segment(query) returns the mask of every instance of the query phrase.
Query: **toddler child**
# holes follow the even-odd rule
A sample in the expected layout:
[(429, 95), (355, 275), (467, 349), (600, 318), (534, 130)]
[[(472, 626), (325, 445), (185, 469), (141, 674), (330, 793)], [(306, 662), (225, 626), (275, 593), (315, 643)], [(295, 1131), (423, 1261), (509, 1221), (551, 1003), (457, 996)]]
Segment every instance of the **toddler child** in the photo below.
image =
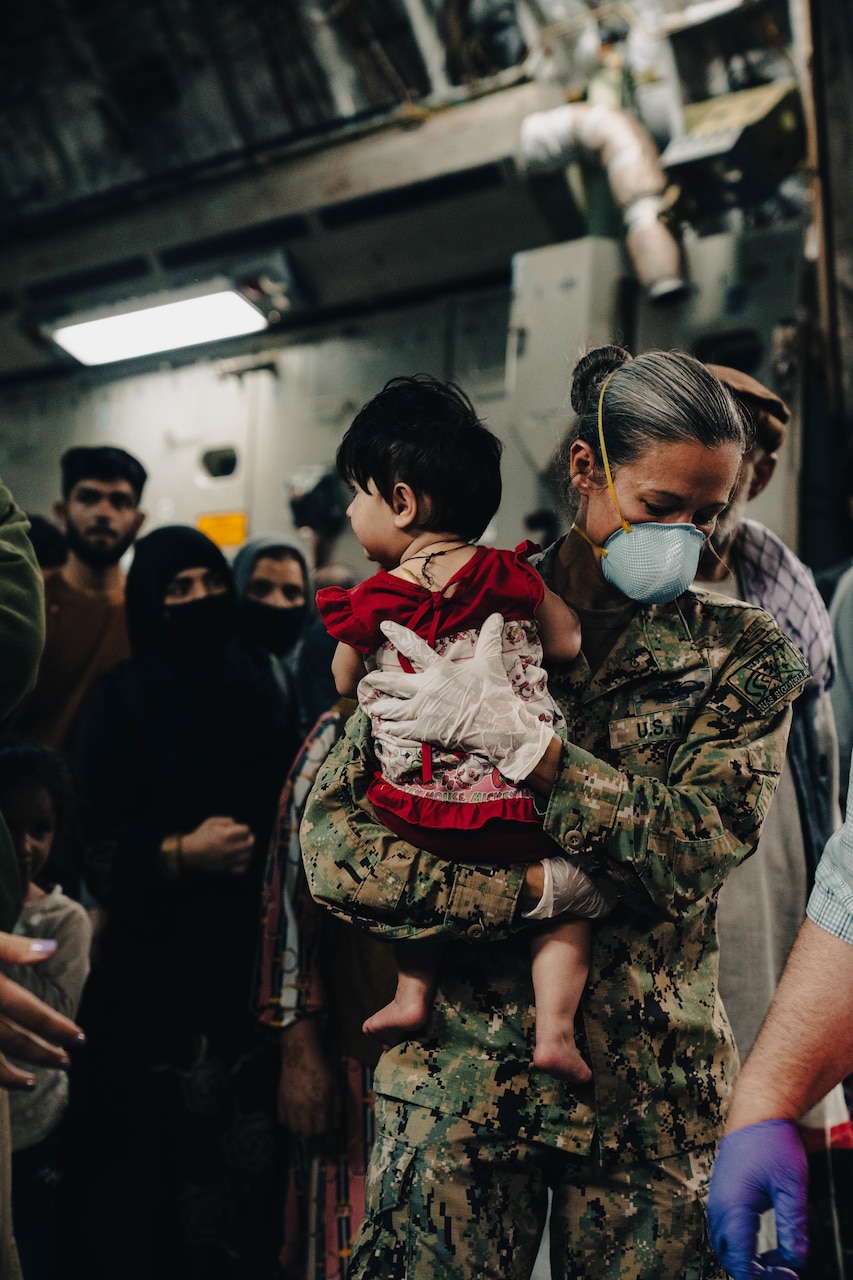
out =
[[(91, 925), (85, 908), (63, 894), (60, 885), (50, 885), (48, 860), (59, 852), (72, 824), (73, 791), (68, 771), (59, 757), (36, 743), (12, 742), (0, 743), (0, 807), (16, 851), (24, 904), (14, 932), (30, 937), (52, 939), (58, 944), (52, 956), (38, 966), (7, 966), (4, 972), (50, 1006), (70, 1018), (75, 1016), (88, 972)], [(24, 1277), (31, 1280), (46, 1276), (52, 1236), (59, 1169), (58, 1152), (59, 1127), (68, 1099), (67, 1073), (54, 1067), (27, 1068), (37, 1081), (32, 1089), (10, 1093), (12, 1141), (12, 1199), (14, 1228)]]
[[(424, 376), (394, 379), (361, 410), (346, 433), (336, 456), (338, 472), (355, 490), (347, 515), (367, 558), (382, 568), (353, 590), (331, 587), (317, 593), (317, 604), (330, 635), (339, 641), (331, 667), (339, 694), (353, 697), (365, 672), (393, 664), (414, 670), (383, 635), (379, 624), (389, 618), (414, 630), (437, 652), (459, 662), (471, 658), (481, 625), (494, 612), (503, 615), (503, 662), (516, 693), (544, 721), (560, 727), (564, 718), (549, 696), (541, 658), (568, 663), (579, 653), (581, 638), (577, 614), (545, 584), (526, 559), (528, 544), (511, 552), (474, 545), (497, 510), (501, 497), (500, 442), (479, 420), (468, 398), (454, 385)], [(449, 860), (502, 864), (540, 860), (558, 851), (543, 830), (529, 787), (506, 780), (485, 758), (415, 743), (409, 752), (387, 745), (377, 716), (370, 716), (373, 741), (379, 768), (367, 792), (381, 822), (402, 838)], [(532, 974), (537, 1014), (535, 1064), (575, 1083), (589, 1080), (591, 1073), (575, 1045), (574, 1020), (589, 970), (591, 927), (587, 920), (564, 918), (532, 932)], [(364, 1030), (394, 1044), (424, 1028), (436, 986), (438, 957), (434, 939), (398, 944), (399, 979), (394, 999), (365, 1022)], [(371, 693), (362, 686), (358, 693), (364, 710), (371, 715)]]

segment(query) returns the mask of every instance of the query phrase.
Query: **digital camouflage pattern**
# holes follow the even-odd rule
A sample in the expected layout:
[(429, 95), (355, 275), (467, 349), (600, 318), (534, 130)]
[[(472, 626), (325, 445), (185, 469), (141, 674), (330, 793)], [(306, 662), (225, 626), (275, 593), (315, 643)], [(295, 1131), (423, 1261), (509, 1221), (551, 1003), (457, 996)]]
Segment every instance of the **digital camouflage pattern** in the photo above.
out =
[(376, 1103), (380, 1135), (375, 1148), (365, 1218), (354, 1245), (350, 1274), (380, 1280), (529, 1280), (539, 1245), (549, 1186), (553, 1189), (550, 1235), (553, 1280), (595, 1276), (600, 1280), (723, 1280), (724, 1274), (707, 1242), (703, 1203), (715, 1152), (713, 1144), (659, 1162), (602, 1166), (596, 1159), (569, 1155), (475, 1126), (455, 1116), (382, 1098)]
[[(584, 657), (550, 670), (549, 684), (568, 721), (560, 771), (547, 808), (545, 831), (619, 902), (611, 915), (594, 924), (592, 968), (577, 1025), (578, 1045), (593, 1068), (593, 1084), (575, 1089), (531, 1068), (534, 1013), (528, 949), (516, 911), (525, 868), (449, 864), (402, 842), (377, 824), (364, 793), (374, 770), (366, 719), (359, 713), (329, 757), (309, 800), (300, 834), (312, 893), (335, 912), (387, 938), (441, 935), (447, 945), (429, 1033), (383, 1054), (377, 1071), (376, 1092), (520, 1139), (588, 1156), (595, 1134), (604, 1161), (660, 1160), (714, 1142), (736, 1060), (731, 1034), (717, 995), (716, 896), (724, 877), (753, 850), (782, 768), (792, 701), (809, 674), (803, 660), (765, 611), (693, 590), (669, 605), (641, 606), (594, 677)], [(538, 568), (551, 586), (552, 557), (546, 552)]]

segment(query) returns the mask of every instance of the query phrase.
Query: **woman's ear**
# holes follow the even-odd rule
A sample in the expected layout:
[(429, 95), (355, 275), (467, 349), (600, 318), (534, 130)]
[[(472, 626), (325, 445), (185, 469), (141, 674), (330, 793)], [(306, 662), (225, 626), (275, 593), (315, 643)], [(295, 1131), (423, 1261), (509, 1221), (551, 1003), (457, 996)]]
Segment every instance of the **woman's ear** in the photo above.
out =
[(394, 516), (394, 524), (401, 529), (405, 529), (416, 522), (418, 514), (418, 499), (410, 485), (405, 482), (397, 481), (393, 487), (391, 505)]
[(595, 477), (596, 463), (595, 455), (590, 445), (583, 441), (577, 440), (572, 443), (569, 456), (570, 482), (573, 488), (579, 493), (584, 494), (598, 487)]

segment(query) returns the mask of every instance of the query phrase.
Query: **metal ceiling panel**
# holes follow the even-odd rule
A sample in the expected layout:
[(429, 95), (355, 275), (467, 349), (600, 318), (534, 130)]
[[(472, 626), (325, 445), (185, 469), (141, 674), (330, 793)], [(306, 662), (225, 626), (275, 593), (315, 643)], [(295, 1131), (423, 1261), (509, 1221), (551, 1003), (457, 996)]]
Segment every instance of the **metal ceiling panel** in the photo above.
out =
[(255, 164), (302, 138), (321, 138), (340, 125), (377, 118), (400, 106), (441, 100), (451, 87), (449, 74), (470, 78), (472, 37), (476, 38), (475, 74), (483, 77), (519, 62), (526, 51), (513, 3), (481, 2), (474, 31), (446, 20), (447, 10), (463, 11), (446, 0), (196, 0), (13, 0), (4, 9), (4, 36), (0, 53), (0, 235), (52, 224), (61, 215), (92, 213), (188, 184), (201, 176)]

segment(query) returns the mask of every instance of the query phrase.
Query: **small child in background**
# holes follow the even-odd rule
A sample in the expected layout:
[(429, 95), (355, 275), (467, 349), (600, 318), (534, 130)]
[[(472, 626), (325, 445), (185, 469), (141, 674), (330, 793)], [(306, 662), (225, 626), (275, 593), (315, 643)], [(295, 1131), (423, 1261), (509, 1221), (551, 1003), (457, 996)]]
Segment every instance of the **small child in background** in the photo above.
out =
[[(60, 885), (51, 884), (49, 861), (61, 853), (73, 826), (75, 799), (69, 772), (60, 757), (36, 743), (10, 741), (0, 744), (0, 808), (15, 846), (23, 895), (23, 908), (14, 932), (26, 936), (56, 940), (56, 951), (39, 966), (6, 966), (6, 974), (56, 1010), (74, 1019), (89, 969), (91, 924), (83, 906), (64, 895)], [(56, 1068), (29, 1067), (37, 1082), (31, 1090), (10, 1093), (12, 1141), (12, 1200), (14, 1229), (25, 1280), (42, 1280), (46, 1277), (53, 1232), (57, 1189), (60, 1175), (58, 1158), (59, 1126), (68, 1101), (67, 1073)]]
[[(318, 592), (316, 603), (330, 635), (339, 641), (332, 668), (339, 694), (353, 697), (365, 672), (391, 665), (414, 669), (384, 636), (379, 624), (389, 619), (412, 629), (437, 652), (460, 662), (471, 658), (482, 623), (495, 612), (503, 616), (503, 662), (516, 693), (543, 722), (558, 728), (564, 719), (549, 695), (541, 657), (565, 663), (577, 657), (582, 639), (577, 614), (546, 585), (526, 560), (527, 546), (511, 552), (474, 545), (500, 506), (500, 441), (480, 422), (470, 401), (458, 387), (423, 376), (394, 379), (359, 412), (336, 453), (338, 472), (356, 491), (347, 513), (366, 557), (382, 566), (376, 574), (351, 590), (334, 587)], [(448, 860), (501, 865), (537, 861), (560, 851), (544, 832), (529, 787), (506, 779), (485, 758), (422, 744), (409, 752), (388, 746), (376, 715), (371, 717), (373, 744), (380, 767), (367, 792), (381, 822), (401, 838)], [(575, 1043), (574, 1019), (588, 974), (591, 939), (590, 921), (567, 917), (531, 931), (532, 974), (537, 1014), (535, 1064), (558, 1076), (582, 1083), (592, 1076)], [(434, 939), (397, 944), (399, 978), (395, 999), (365, 1022), (364, 1030), (391, 1044), (410, 1037), (425, 1027), (436, 987), (438, 952)], [(371, 692), (361, 688), (362, 708), (371, 716)]]

